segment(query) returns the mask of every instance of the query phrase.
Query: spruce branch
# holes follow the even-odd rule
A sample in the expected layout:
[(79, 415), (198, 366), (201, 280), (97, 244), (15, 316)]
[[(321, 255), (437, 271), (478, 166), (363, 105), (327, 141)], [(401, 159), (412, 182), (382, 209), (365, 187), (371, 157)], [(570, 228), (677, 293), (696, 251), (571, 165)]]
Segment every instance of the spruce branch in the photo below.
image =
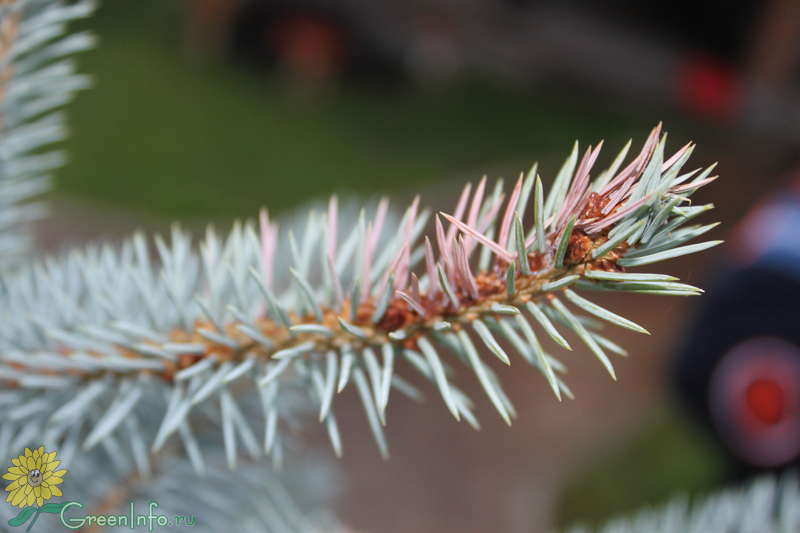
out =
[[(144, 236), (138, 233), (117, 248), (100, 245), (42, 261), (3, 278), (0, 294), (5, 326), (0, 333), (0, 379), (7, 383), (0, 404), (16, 406), (3, 417), (2, 428), (18, 446), (26, 440), (23, 426), (46, 425), (51, 442), (58, 442), (72, 427), (81, 426), (79, 445), (88, 450), (124, 431), (124, 421), (145, 411), (163, 413), (159, 426), (144, 434), (155, 453), (175, 434), (192, 451), (191, 427), (197, 414), (218, 421), (229, 465), (233, 467), (242, 447), (253, 457), (265, 451), (279, 462), (287, 429), (297, 424), (296, 395), (316, 404), (335, 451), (341, 454), (342, 440), (336, 421), (333, 398), (353, 384), (382, 455), (389, 454), (383, 431), (392, 390), (416, 398), (420, 394), (400, 372), (408, 366), (433, 383), (453, 417), (477, 427), (473, 401), (454, 384), (455, 367), (462, 362), (472, 372), (503, 419), (509, 424), (517, 414), (485, 357), (512, 364), (514, 352), (540, 373), (558, 398), (573, 396), (562, 377), (566, 367), (549, 351), (549, 343), (571, 350), (576, 340), (588, 348), (612, 377), (616, 376), (610, 354), (626, 352), (597, 331), (604, 322), (646, 334), (644, 327), (587, 299), (590, 290), (690, 296), (703, 292), (668, 275), (626, 271), (628, 266), (656, 262), (705, 249), (721, 241), (685, 245), (715, 226), (684, 224), (711, 207), (689, 205), (690, 194), (712, 181), (712, 168), (680, 173), (694, 146), (690, 143), (665, 159), (666, 137), (659, 124), (650, 134), (639, 154), (620, 170), (629, 146), (593, 181), (589, 178), (602, 144), (588, 148), (579, 162), (576, 145), (546, 196), (535, 168), (517, 181), (507, 198), (500, 185), (488, 196), (485, 177), (474, 190), (467, 184), (452, 212), (435, 215), (433, 236), (422, 236), (431, 215), (416, 198), (396, 223), (386, 200), (361, 211), (356, 223), (342, 231), (337, 199), (333, 197), (324, 213), (311, 211), (304, 226), (282, 232), (265, 210), (255, 222), (236, 223), (225, 240), (212, 227), (195, 250), (189, 235), (175, 226), (169, 239), (155, 236), (156, 261)], [(239, 404), (258, 397), (261, 420)]]
[(91, 0), (66, 3), (43, 0), (4, 0), (0, 6), (0, 268), (15, 267), (30, 256), (32, 238), (28, 225), (44, 214), (44, 204), (33, 199), (50, 188), (50, 172), (63, 163), (64, 158), (61, 152), (46, 149), (66, 136), (65, 120), (58, 109), (71, 100), (76, 92), (88, 86), (88, 77), (77, 73), (72, 56), (93, 46), (94, 38), (86, 32), (75, 32), (65, 35), (69, 21), (88, 16), (95, 7)]
[(673, 533), (729, 532), (734, 533), (767, 532), (791, 532), (800, 530), (800, 510), (796, 504), (800, 499), (800, 487), (796, 475), (786, 474), (782, 477), (762, 477), (742, 487), (725, 489), (702, 498), (696, 498), (692, 501), (685, 497), (676, 498), (660, 507), (642, 509), (632, 516), (614, 518), (601, 527), (594, 529), (578, 525), (569, 528), (566, 533), (650, 533), (654, 532)]

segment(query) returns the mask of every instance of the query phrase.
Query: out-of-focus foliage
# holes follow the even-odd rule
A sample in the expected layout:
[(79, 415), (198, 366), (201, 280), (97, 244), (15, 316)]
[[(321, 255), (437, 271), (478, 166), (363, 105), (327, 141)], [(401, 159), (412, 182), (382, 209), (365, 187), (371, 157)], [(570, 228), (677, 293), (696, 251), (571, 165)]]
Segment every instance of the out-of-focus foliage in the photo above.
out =
[(47, 149), (65, 137), (66, 128), (60, 107), (72, 100), (74, 93), (88, 85), (88, 77), (77, 73), (72, 55), (92, 47), (94, 40), (87, 32), (66, 33), (67, 23), (86, 16), (93, 11), (93, 2), (84, 1), (63, 5), (40, 0), (3, 2), (0, 6), (0, 97), (0, 267), (14, 266), (31, 257), (32, 238), (28, 224), (43, 215), (43, 205), (32, 200), (50, 187), (50, 171), (64, 163), (62, 152)]
[(800, 526), (800, 507), (796, 504), (800, 498), (800, 486), (795, 476), (787, 475), (782, 478), (766, 477), (750, 483), (746, 486), (719, 491), (711, 495), (690, 501), (686, 498), (674, 498), (670, 503), (659, 508), (643, 508), (630, 517), (615, 518), (596, 530), (580, 526), (569, 529), (568, 533), (658, 533), (780, 533), (797, 531)]

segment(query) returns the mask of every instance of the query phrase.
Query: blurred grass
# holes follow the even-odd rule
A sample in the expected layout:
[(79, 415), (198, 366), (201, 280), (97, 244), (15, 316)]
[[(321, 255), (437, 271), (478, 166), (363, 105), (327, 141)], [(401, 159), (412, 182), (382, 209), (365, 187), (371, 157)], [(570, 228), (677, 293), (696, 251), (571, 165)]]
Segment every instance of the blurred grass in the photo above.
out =
[(656, 119), (631, 116), (630, 112), (612, 112), (580, 95), (545, 89), (513, 88), (477, 81), (435, 90), (421, 90), (409, 84), (342, 83), (306, 91), (220, 62), (192, 59), (182, 45), (181, 3), (152, 0), (129, 2), (107, 0), (87, 26), (100, 36), (100, 47), (81, 58), (82, 69), (95, 77), (96, 87), (81, 95), (69, 111), (73, 134), (66, 146), (72, 161), (59, 175), (58, 193), (172, 218), (227, 218), (249, 214), (264, 204), (278, 212), (333, 191), (363, 193), (407, 191), (441, 179), (474, 179), (486, 172), (514, 177), (538, 158), (551, 177), (576, 136), (586, 145), (605, 137), (611, 150), (618, 149), (630, 135), (640, 139)]
[(652, 413), (648, 423), (643, 427), (620, 449), (604, 457), (599, 457), (594, 465), (573, 481), (563, 493), (556, 516), (561, 527), (578, 522), (597, 526), (614, 516), (630, 514), (643, 507), (662, 504), (681, 494), (701, 494), (716, 488), (724, 476), (726, 466), (712, 444), (678, 413), (666, 409)]

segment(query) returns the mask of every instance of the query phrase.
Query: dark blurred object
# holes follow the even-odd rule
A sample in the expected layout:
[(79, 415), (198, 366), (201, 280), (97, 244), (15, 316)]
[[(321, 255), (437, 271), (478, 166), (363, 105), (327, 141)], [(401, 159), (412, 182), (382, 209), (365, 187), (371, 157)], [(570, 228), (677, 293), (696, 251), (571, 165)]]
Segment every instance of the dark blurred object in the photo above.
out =
[(687, 109), (699, 115), (719, 119), (728, 119), (736, 113), (741, 103), (741, 96), (735, 71), (731, 68), (709, 56), (702, 55), (688, 57), (679, 68), (677, 79), (678, 85), (678, 99)]
[(703, 300), (701, 309), (688, 331), (687, 339), (676, 360), (675, 383), (681, 400), (699, 423), (713, 434), (729, 459), (737, 475), (748, 475), (763, 470), (775, 470), (797, 465), (800, 454), (800, 176), (794, 185), (752, 212), (741, 224), (737, 231), (730, 261), (712, 284)]
[[(216, 53), (256, 69), (276, 70), (293, 77), (321, 80), (343, 75), (349, 76), (391, 78), (403, 76), (425, 83), (450, 79), (464, 69), (482, 62), (481, 70), (489, 68), (490, 58), (496, 57), (498, 49), (509, 51), (510, 39), (492, 46), (486, 38), (491, 35), (497, 38), (508, 26), (508, 16), (521, 9), (524, 2), (471, 0), (456, 2), (449, 0), (425, 0), (414, 2), (370, 2), (363, 0), (344, 0), (337, 2), (321, 0), (203, 0), (187, 2), (189, 44), (195, 50)], [(502, 60), (496, 63), (502, 67), (509, 62)]]
[(227, 44), (228, 53), (235, 59), (255, 68), (278, 69), (289, 75), (307, 79), (323, 80), (343, 75), (391, 75), (391, 62), (387, 60), (389, 52), (376, 45), (376, 40), (369, 30), (343, 10), (312, 2), (241, 2), (241, 7), (233, 14), (231, 34)]

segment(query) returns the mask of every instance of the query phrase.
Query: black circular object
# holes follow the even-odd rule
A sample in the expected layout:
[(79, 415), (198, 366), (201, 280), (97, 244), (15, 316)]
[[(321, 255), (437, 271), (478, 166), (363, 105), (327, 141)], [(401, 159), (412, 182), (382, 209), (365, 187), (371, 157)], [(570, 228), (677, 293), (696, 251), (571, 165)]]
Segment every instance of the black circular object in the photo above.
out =
[(759, 265), (752, 265), (744, 268), (729, 270), (715, 281), (709, 289), (679, 351), (674, 370), (674, 383), (680, 399), (697, 421), (712, 434), (732, 463), (742, 472), (779, 469), (798, 464), (800, 452), (800, 364), (800, 280), (794, 274)]

